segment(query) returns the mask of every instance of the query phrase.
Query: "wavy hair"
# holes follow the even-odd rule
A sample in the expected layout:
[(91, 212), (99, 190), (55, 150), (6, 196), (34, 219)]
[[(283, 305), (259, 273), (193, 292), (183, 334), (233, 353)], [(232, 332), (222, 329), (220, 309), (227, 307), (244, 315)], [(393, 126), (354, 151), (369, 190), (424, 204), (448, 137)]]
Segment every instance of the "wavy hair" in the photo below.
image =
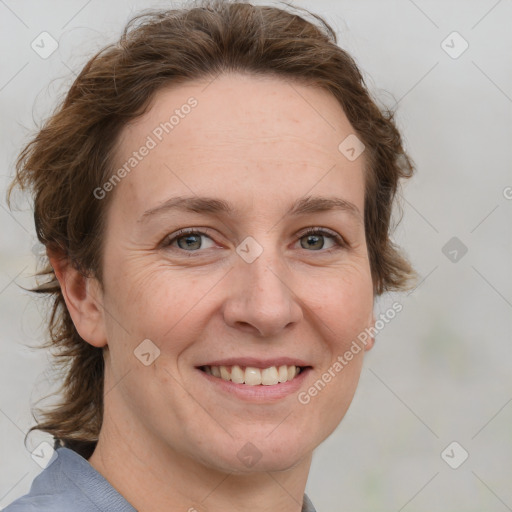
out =
[[(18, 156), (15, 176), (7, 192), (8, 205), (14, 187), (32, 191), (36, 236), (46, 248), (63, 256), (85, 276), (94, 276), (102, 284), (102, 254), (105, 212), (112, 194), (99, 201), (92, 192), (109, 178), (114, 170), (113, 154), (120, 134), (127, 122), (143, 114), (157, 91), (169, 85), (210, 78), (229, 71), (261, 75), (271, 75), (322, 88), (335, 96), (366, 149), (364, 222), (374, 291), (374, 295), (407, 289), (417, 274), (390, 237), (394, 228), (391, 219), (400, 179), (412, 177), (415, 165), (405, 151), (391, 109), (378, 107), (372, 98), (354, 59), (337, 45), (336, 33), (324, 19), (302, 8), (292, 8), (305, 13), (304, 17), (285, 8), (253, 5), (246, 1), (200, 0), (179, 9), (144, 11), (129, 21), (117, 43), (106, 46), (89, 60), (75, 80), (60, 104)], [(94, 347), (80, 337), (68, 312), (60, 286), (48, 258), (44, 257), (37, 276), (45, 281), (30, 290), (46, 297), (50, 305), (47, 323), (49, 338), (40, 348), (54, 349), (54, 364), (64, 371), (59, 402), (50, 409), (39, 409), (41, 420), (26, 433), (36, 429), (52, 434), (56, 445), (69, 447), (88, 459), (95, 449), (103, 419), (104, 367), (103, 348)]]

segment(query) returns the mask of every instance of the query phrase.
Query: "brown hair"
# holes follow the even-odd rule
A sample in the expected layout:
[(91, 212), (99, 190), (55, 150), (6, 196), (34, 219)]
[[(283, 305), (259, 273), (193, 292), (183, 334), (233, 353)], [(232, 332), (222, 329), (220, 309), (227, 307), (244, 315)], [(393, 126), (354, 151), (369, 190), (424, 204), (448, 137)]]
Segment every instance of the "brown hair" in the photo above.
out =
[[(392, 210), (400, 178), (409, 178), (415, 169), (405, 150), (389, 109), (379, 109), (372, 99), (354, 60), (338, 46), (335, 32), (325, 20), (301, 8), (320, 24), (283, 9), (226, 0), (198, 0), (186, 9), (146, 11), (132, 19), (127, 25), (118, 43), (106, 47), (89, 60), (72, 85), (60, 106), (22, 151), (16, 163), (16, 175), (8, 190), (8, 202), (16, 184), (23, 190), (30, 188), (33, 194), (35, 227), (39, 241), (68, 260), (85, 275), (95, 277), (102, 283), (102, 248), (105, 212), (113, 194), (100, 201), (92, 192), (112, 175), (115, 144), (126, 123), (144, 113), (155, 93), (164, 86), (199, 79), (213, 78), (222, 72), (237, 72), (276, 76), (323, 88), (336, 97), (366, 149), (365, 229), (375, 296), (389, 290), (404, 290), (416, 273), (390, 239)], [(48, 321), (49, 339), (41, 348), (56, 348), (55, 363), (67, 371), (60, 391), (62, 400), (50, 410), (42, 411), (43, 420), (31, 428), (47, 432), (54, 436), (56, 444), (68, 446), (88, 459), (94, 450), (102, 423), (104, 371), (103, 349), (92, 346), (80, 337), (69, 314), (58, 281), (46, 257), (37, 276), (46, 277), (46, 282), (35, 287), (32, 291), (48, 295), (53, 301)]]

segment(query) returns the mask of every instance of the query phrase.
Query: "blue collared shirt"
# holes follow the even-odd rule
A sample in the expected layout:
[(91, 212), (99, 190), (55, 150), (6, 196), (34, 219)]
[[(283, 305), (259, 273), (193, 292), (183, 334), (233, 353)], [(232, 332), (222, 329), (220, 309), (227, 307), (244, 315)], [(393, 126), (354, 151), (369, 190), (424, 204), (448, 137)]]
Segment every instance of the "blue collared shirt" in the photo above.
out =
[[(2, 512), (137, 512), (135, 508), (118, 492), (110, 484), (86, 459), (71, 449), (64, 447), (58, 447), (56, 457), (33, 481), (29, 493), (19, 498), (5, 508)], [(302, 512), (316, 512), (308, 497), (304, 495)]]

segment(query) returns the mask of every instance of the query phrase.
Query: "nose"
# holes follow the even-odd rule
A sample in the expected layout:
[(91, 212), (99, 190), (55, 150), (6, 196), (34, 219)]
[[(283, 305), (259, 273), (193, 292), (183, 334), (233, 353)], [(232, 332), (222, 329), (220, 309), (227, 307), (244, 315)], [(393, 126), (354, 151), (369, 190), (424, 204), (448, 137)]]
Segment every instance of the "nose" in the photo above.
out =
[(251, 263), (241, 260), (236, 262), (236, 267), (230, 272), (229, 293), (224, 305), (223, 313), (226, 324), (234, 328), (263, 338), (277, 336), (286, 328), (290, 329), (303, 318), (303, 310), (293, 290), (293, 285), (290, 272), (273, 257), (264, 257), (266, 250), (262, 255)]

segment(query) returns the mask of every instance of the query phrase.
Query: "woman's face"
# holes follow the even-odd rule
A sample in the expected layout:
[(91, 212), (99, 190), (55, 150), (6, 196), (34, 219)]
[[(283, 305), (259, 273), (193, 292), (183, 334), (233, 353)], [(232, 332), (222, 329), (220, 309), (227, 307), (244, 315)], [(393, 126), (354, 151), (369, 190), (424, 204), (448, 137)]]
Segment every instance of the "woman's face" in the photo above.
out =
[[(364, 227), (364, 153), (357, 159), (341, 142), (354, 131), (336, 100), (329, 93), (278, 79), (231, 74), (218, 77), (213, 83), (197, 82), (159, 91), (147, 113), (124, 128), (117, 151), (116, 171), (125, 165), (124, 177), (103, 188), (113, 195), (108, 213), (104, 254), (103, 332), (109, 347), (106, 362), (106, 415), (127, 442), (151, 448), (154, 453), (180, 456), (223, 471), (260, 471), (288, 469), (300, 463), (336, 428), (348, 409), (358, 383), (365, 346), (348, 361), (343, 357), (359, 334), (373, 323), (373, 292)], [(318, 228), (322, 232), (308, 236), (307, 228)], [(339, 201), (336, 208), (322, 199)], [(202, 233), (177, 233), (185, 228)], [(295, 366), (304, 369), (293, 378)]]

